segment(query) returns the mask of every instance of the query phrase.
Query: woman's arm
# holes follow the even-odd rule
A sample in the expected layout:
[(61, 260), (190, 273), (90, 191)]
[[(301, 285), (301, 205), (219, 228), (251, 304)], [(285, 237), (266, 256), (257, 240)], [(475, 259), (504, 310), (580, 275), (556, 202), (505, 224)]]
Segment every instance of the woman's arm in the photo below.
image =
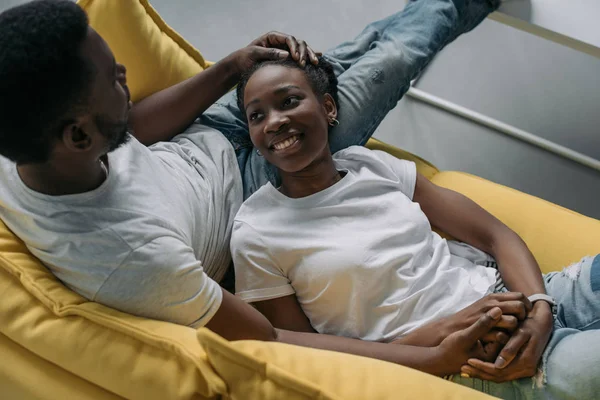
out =
[(252, 307), (223, 289), (223, 297), (221, 305), (206, 327), (229, 340), (253, 340), (272, 341), (346, 353), (387, 361), (417, 369), (438, 376), (457, 373), (469, 357), (485, 358), (485, 353), (478, 340), (483, 335), (495, 326), (501, 315), (500, 308), (494, 308), (480, 318), (471, 326), (450, 336), (437, 347), (420, 347), (370, 342), (321, 334), (289, 331), (274, 328), (266, 317)]
[[(419, 174), (417, 180), (413, 201), (418, 202), (432, 225), (467, 243), (492, 255), (498, 263), (500, 273), (508, 289), (529, 296), (533, 294), (546, 292), (540, 269), (532, 254), (519, 236), (504, 224), (467, 197), (455, 192), (435, 185)], [(512, 335), (494, 363), (477, 364), (489, 368), (495, 368), (499, 375), (513, 379), (532, 376), (548, 341), (553, 327), (553, 319), (549, 305), (545, 302), (538, 301), (518, 328)]]
[(230, 90), (238, 81), (243, 73), (256, 62), (264, 60), (274, 60), (286, 58), (291, 55), (293, 59), (301, 63), (310, 62), (317, 63), (317, 58), (312, 49), (302, 40), (298, 41), (292, 36), (277, 32), (269, 32), (254, 41), (249, 45), (231, 54), (206, 70), (180, 83), (149, 96), (135, 104), (130, 111), (129, 124), (133, 131), (134, 136), (145, 145), (150, 145), (160, 141), (168, 141), (181, 132), (209, 107)]
[(538, 293), (545, 293), (545, 288), (539, 267), (534, 257), (520, 237), (503, 223), (465, 196), (454, 191), (437, 186), (419, 174), (418, 176), (413, 200), (418, 203), (432, 225), (460, 240), (473, 246), (493, 256), (498, 263), (500, 272), (505, 284), (509, 290), (522, 293), (528, 296)]

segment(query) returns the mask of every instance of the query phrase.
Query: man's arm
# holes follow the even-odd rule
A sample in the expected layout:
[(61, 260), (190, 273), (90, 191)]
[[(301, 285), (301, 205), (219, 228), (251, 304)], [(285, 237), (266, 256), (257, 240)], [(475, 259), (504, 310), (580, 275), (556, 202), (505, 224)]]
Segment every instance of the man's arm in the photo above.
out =
[(300, 305), (295, 294), (290, 295), (268, 300), (260, 301), (253, 303), (253, 306), (266, 317), (271, 323), (276, 328), (299, 332), (303, 332), (316, 333), (309, 320)]
[(242, 74), (256, 62), (266, 60), (272, 60), (283, 59), (289, 56), (300, 63), (317, 62), (316, 53), (302, 41), (297, 41), (293, 36), (275, 32), (270, 32), (260, 37), (247, 46), (231, 54), (206, 70), (180, 83), (156, 93), (140, 101), (133, 106), (130, 113), (129, 123), (134, 135), (141, 142), (146, 145), (150, 145), (160, 141), (168, 141), (174, 136), (181, 132), (209, 107), (230, 90), (239, 80)]
[(266, 317), (252, 307), (223, 289), (223, 297), (221, 305), (206, 327), (228, 340), (250, 340), (273, 341), (320, 349), (335, 351), (373, 358), (406, 366), (439, 376), (457, 373), (469, 357), (483, 357), (478, 339), (495, 326), (501, 316), (501, 310), (497, 307), (487, 313), (468, 328), (452, 335), (438, 346), (434, 347), (420, 347), (370, 342), (347, 338), (314, 333), (296, 332), (276, 329), (270, 323)]

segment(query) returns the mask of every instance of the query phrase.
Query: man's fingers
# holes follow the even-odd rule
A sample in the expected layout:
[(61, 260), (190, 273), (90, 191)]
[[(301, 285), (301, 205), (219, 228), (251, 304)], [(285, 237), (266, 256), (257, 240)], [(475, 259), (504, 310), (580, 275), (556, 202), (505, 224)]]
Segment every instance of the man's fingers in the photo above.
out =
[(519, 352), (523, 347), (530, 339), (530, 335), (523, 331), (524, 330), (519, 329), (512, 336), (508, 342), (503, 348), (495, 362), (495, 367), (499, 369), (504, 368), (510, 364), (519, 353)]
[(310, 46), (307, 46), (307, 49), (310, 61), (315, 65), (318, 65), (318, 57), (317, 55)]
[(255, 47), (254, 52), (254, 59), (258, 61), (259, 60), (272, 60), (285, 59), (289, 57), (289, 52), (287, 51), (274, 48)]
[(301, 66), (303, 67), (306, 65), (306, 61), (308, 56), (307, 49), (307, 45), (305, 41), (302, 40), (298, 42), (298, 49), (299, 57), (298, 61)]
[(519, 320), (515, 316), (511, 315), (505, 315), (503, 310), (503, 314), (498, 322), (496, 326), (497, 329), (503, 329), (511, 333), (517, 329), (519, 324)]
[(487, 343), (495, 342), (496, 340), (496, 332), (492, 330), (483, 335), (480, 339), (482, 342)]
[(484, 345), (483, 349), (484, 357), (480, 358), (481, 360), (489, 362), (494, 362), (503, 345), (501, 343), (497, 342), (489, 342)]
[(508, 292), (504, 293), (499, 293), (491, 295), (499, 302), (518, 301), (523, 303), (527, 311), (531, 311), (533, 306), (527, 297), (523, 293), (517, 292)]
[(463, 335), (464, 339), (470, 343), (474, 343), (483, 336), (491, 329), (496, 325), (502, 315), (501, 309), (497, 307), (494, 307), (486, 313), (479, 318), (474, 324), (467, 328), (463, 331)]
[(294, 36), (289, 35), (285, 38), (285, 42), (289, 50), (292, 57), (295, 61), (299, 61), (301, 56), (298, 42)]
[(497, 306), (501, 308), (503, 315), (512, 315), (520, 320), (524, 320), (527, 316), (528, 312), (527, 305), (525, 302), (518, 300), (513, 300), (509, 301), (504, 301), (499, 303)]

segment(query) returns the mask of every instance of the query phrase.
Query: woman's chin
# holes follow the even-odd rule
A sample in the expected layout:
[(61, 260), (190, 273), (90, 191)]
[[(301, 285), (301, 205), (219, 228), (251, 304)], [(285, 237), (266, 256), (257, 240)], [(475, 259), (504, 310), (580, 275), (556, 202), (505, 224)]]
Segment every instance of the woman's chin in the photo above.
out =
[(298, 173), (304, 170), (311, 164), (311, 160), (306, 160), (305, 157), (291, 157), (284, 159), (279, 159), (271, 163), (274, 165), (283, 173), (290, 174)]

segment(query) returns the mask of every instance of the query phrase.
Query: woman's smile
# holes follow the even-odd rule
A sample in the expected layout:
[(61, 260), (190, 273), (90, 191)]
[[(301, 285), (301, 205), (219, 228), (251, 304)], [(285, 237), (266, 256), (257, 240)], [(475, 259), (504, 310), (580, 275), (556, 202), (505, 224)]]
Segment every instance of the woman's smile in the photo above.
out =
[(303, 140), (303, 134), (298, 133), (288, 137), (280, 139), (276, 139), (273, 144), (268, 148), (276, 154), (289, 153), (299, 149), (301, 145), (301, 141)]

